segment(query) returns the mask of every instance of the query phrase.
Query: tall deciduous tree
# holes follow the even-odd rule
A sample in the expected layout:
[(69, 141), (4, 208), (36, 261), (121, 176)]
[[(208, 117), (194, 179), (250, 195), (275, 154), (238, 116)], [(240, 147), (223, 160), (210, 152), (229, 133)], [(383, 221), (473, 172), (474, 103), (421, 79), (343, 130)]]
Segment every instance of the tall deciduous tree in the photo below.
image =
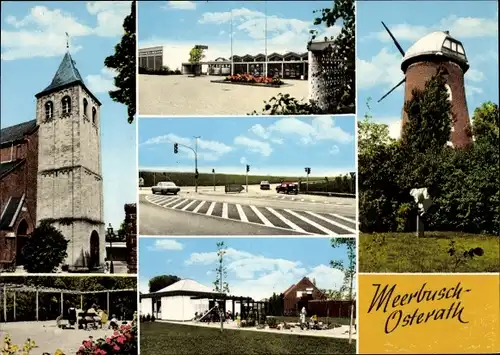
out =
[(368, 98), (366, 103), (367, 109), (367, 113), (365, 113), (363, 120), (358, 121), (358, 155), (374, 155), (378, 147), (394, 143), (395, 141), (389, 134), (389, 128), (387, 124), (376, 123), (372, 121), (371, 108), (370, 106), (371, 98)]
[(114, 84), (117, 89), (109, 92), (110, 98), (114, 101), (126, 105), (128, 109), (128, 122), (133, 123), (136, 112), (136, 1), (132, 1), (131, 8), (131, 12), (124, 20), (123, 25), (124, 33), (120, 43), (115, 46), (115, 54), (107, 57), (104, 62), (105, 66), (118, 72), (114, 79)]
[(492, 146), (498, 148), (500, 143), (499, 138), (499, 129), (500, 125), (499, 110), (498, 105), (490, 101), (485, 103), (484, 103), (479, 107), (475, 109), (473, 117), (473, 133), (476, 144), (487, 144)]
[(176, 276), (172, 275), (160, 275), (154, 277), (149, 280), (149, 292), (152, 293), (156, 292), (173, 284), (176, 282), (180, 281), (180, 278)]
[(428, 81), (427, 81), (423, 90), (413, 89), (412, 94), (412, 98), (405, 103), (404, 108), (408, 118), (402, 133), (402, 140), (403, 146), (408, 148), (413, 153), (424, 152), (430, 149), (436, 150), (441, 150), (450, 140), (451, 129), (454, 121), (451, 111), (451, 103), (449, 100), (449, 95), (445, 85), (444, 71), (440, 68), (437, 73)]
[(200, 63), (203, 58), (205, 58), (204, 50), (200, 48), (196, 47), (194, 47), (190, 50), (189, 55), (189, 63), (193, 64), (195, 67), (195, 75), (199, 73), (200, 67)]
[(356, 276), (356, 240), (353, 238), (331, 238), (331, 246), (334, 248), (345, 247), (347, 250), (347, 263), (345, 263), (341, 260), (332, 260), (330, 263), (331, 267), (340, 270), (344, 273), (344, 284), (348, 289), (349, 294), (348, 298), (351, 303), (350, 315), (349, 342), (353, 341), (352, 340), (353, 315), (354, 313), (354, 280)]
[[(217, 247), (218, 265), (215, 270), (216, 274), (216, 279), (213, 283), (215, 292), (223, 294), (223, 293), (228, 294), (229, 292), (229, 285), (226, 280), (227, 278), (227, 269), (224, 263), (224, 257), (227, 251), (226, 246), (224, 242), (217, 242)], [(222, 312), (222, 308), (219, 307), (220, 325), (220, 329), (222, 333), (223, 330), (224, 319), (224, 315)]]

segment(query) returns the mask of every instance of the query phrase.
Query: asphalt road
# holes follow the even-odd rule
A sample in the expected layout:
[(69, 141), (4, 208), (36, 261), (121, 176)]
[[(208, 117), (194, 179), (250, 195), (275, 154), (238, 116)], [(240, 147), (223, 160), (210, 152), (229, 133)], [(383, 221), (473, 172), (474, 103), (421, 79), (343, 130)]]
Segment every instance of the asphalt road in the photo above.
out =
[(316, 196), (288, 195), (278, 194), (274, 191), (260, 191), (255, 187), (249, 188), (249, 193), (233, 194), (225, 194), (221, 191), (215, 191), (205, 188), (199, 188), (197, 193), (187, 186), (179, 195), (152, 195), (149, 189), (141, 190), (139, 202), (139, 235), (309, 235), (352, 236), (356, 234), (355, 211), (355, 199)]

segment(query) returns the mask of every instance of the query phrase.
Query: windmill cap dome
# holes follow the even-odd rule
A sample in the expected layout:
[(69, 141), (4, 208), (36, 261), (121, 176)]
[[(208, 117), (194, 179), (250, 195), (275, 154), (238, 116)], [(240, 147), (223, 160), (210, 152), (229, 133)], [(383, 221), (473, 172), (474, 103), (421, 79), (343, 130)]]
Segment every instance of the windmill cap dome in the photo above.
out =
[(449, 31), (437, 31), (428, 34), (417, 41), (407, 50), (401, 64), (401, 69), (405, 72), (409, 65), (418, 61), (417, 58), (423, 56), (441, 56), (453, 61), (460, 65), (465, 72), (469, 67), (467, 58), (462, 43), (450, 36)]

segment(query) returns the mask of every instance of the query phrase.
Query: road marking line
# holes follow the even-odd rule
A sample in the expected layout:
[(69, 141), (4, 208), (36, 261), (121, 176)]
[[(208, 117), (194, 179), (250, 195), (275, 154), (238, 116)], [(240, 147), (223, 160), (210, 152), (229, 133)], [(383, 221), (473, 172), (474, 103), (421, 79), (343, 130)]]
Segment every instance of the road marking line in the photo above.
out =
[(214, 208), (216, 204), (216, 202), (211, 202), (210, 206), (209, 207), (207, 212), (206, 213), (207, 216), (211, 216), (213, 212)]
[(287, 209), (283, 210), (285, 211), (307, 223), (320, 230), (326, 234), (327, 235), (338, 235), (332, 231), (313, 221), (291, 210)]
[(198, 201), (196, 200), (192, 200), (192, 201), (180, 210), (184, 211), (186, 210), (196, 202)]
[(195, 213), (197, 213), (205, 203), (207, 201), (201, 201), (201, 203), (197, 206), (196, 207), (192, 212)]
[(255, 206), (251, 205), (252, 206), (249, 206), (252, 210), (263, 223), (265, 225), (270, 227), (274, 227), (274, 225), (258, 210)]
[(310, 211), (307, 211), (305, 212), (315, 217), (323, 220), (329, 223), (347, 231), (356, 235), (357, 231), (339, 223), (335, 221), (330, 220), (327, 218)]
[(240, 204), (236, 204), (236, 208), (239, 215), (240, 220), (243, 222), (248, 222), (247, 216), (245, 214)]
[(352, 223), (356, 224), (356, 220), (350, 219), (346, 217), (336, 214), (332, 213), (328, 213), (331, 215), (335, 217), (346, 221)]
[(284, 223), (294, 230), (301, 233), (310, 234), (292, 222), (287, 219), (272, 208), (268, 207), (265, 208), (274, 215)]
[(286, 198), (284, 195), (283, 197), (281, 197), (282, 200)]
[(300, 199), (300, 201), (304, 201), (304, 199)]
[(187, 201), (189, 200), (187, 199), (185, 199), (179, 202), (179, 203), (171, 207), (171, 208), (175, 209)]
[(222, 218), (228, 219), (228, 204), (225, 202), (223, 202), (222, 207)]
[(162, 205), (162, 207), (169, 207), (173, 205), (181, 199), (182, 198), (174, 198), (174, 199), (169, 201), (165, 204)]
[(154, 203), (161, 204), (166, 203), (172, 200), (174, 198), (170, 197), (165, 197), (167, 198), (161, 198), (154, 201)]

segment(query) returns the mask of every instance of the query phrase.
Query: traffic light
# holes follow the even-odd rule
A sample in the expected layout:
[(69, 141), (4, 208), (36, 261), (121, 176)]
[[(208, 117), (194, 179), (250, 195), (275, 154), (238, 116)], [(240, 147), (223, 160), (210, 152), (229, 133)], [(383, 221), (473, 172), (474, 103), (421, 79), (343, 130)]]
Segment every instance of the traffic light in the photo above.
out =
[(305, 170), (305, 172), (309, 175), (311, 171), (311, 168), (310, 167), (306, 167)]
[(174, 143), (174, 153), (177, 154), (178, 152), (178, 143)]
[(195, 174), (195, 179), (198, 179), (199, 176), (198, 169), (196, 169)]
[(215, 174), (215, 169), (212, 169), (212, 173)]
[(246, 168), (246, 169), (247, 174), (250, 170), (250, 167), (247, 163)]

